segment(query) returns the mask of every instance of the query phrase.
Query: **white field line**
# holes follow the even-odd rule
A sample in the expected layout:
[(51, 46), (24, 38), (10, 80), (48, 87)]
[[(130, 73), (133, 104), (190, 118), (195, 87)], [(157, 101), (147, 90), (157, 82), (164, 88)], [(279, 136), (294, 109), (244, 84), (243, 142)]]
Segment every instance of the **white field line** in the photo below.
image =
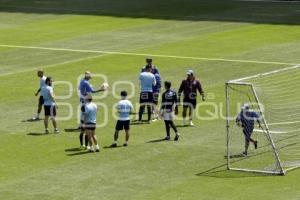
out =
[(261, 73), (256, 75), (245, 77), (238, 79), (229, 81), (228, 83), (237, 83), (247, 80), (261, 77), (270, 75), (286, 71), (298, 68), (300, 67), (300, 65), (297, 64), (297, 65), (290, 67), (288, 67), (272, 71), (264, 73)]
[(139, 56), (148, 56), (164, 58), (185, 59), (197, 60), (216, 61), (228, 62), (243, 63), (250, 63), (263, 64), (284, 65), (298, 65), (298, 63), (275, 62), (269, 61), (246, 60), (229, 59), (217, 58), (196, 57), (185, 56), (167, 55), (150, 54), (138, 53), (123, 52), (111, 51), (90, 50), (78, 49), (54, 48), (46, 47), (27, 46), (13, 45), (8, 45), (2, 44), (0, 47), (14, 48), (33, 49), (45, 50), (56, 51), (77, 52), (88, 53), (97, 53), (114, 55), (118, 55)]
[(273, 123), (268, 124), (269, 126), (276, 125), (280, 125), (293, 124), (300, 124), (300, 121), (291, 121), (287, 122), (283, 122)]
[[(76, 59), (63, 62), (53, 64), (44, 66), (42, 68), (44, 69), (49, 68), (55, 67), (61, 65), (66, 64), (73, 63), (85, 60), (96, 58), (99, 57), (104, 56), (107, 54), (102, 54), (100, 55), (92, 56)], [(40, 68), (42, 67), (35, 67), (37, 68), (31, 68), (24, 70), (19, 70), (15, 72), (12, 72), (0, 74), (0, 77), (7, 76), (15, 74), (27, 72), (39, 69)]]

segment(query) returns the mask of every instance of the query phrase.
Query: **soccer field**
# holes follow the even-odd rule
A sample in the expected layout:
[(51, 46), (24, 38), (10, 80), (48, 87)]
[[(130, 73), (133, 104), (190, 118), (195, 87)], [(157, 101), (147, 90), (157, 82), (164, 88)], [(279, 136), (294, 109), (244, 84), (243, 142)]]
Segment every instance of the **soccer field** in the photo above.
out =
[[(284, 176), (276, 176), (228, 171), (224, 157), (226, 153), (226, 122), (224, 118), (225, 112), (225, 82), (227, 81), (300, 64), (300, 2), (205, 0), (151, 0), (85, 0), (68, 1), (64, 0), (0, 0), (0, 142), (0, 199), (44, 200), (49, 199), (157, 200), (161, 199), (200, 200), (244, 200), (248, 199), (265, 200), (300, 200), (300, 170), (293, 171)], [(154, 142), (165, 137), (164, 121), (132, 126), (129, 148), (104, 148), (112, 143), (114, 130), (116, 121), (113, 117), (113, 105), (120, 100), (115, 96), (124, 88), (135, 95), (130, 99), (134, 104), (138, 113), (139, 87), (139, 73), (147, 55), (152, 56), (162, 75), (162, 81), (169, 80), (177, 90), (188, 69), (193, 69), (203, 85), (207, 98), (206, 106), (201, 106), (197, 111), (198, 118), (194, 119), (195, 127), (182, 127), (182, 120), (176, 120), (181, 136), (178, 142), (171, 141)], [(79, 102), (77, 91), (78, 79), (87, 70), (100, 76), (90, 80), (95, 88), (103, 83), (102, 75), (106, 76), (111, 87), (105, 97), (95, 101), (101, 104), (98, 116), (99, 123), (105, 122), (105, 115), (109, 116), (105, 126), (96, 130), (101, 147), (100, 153), (88, 153), (79, 150), (78, 132), (64, 131), (78, 126), (77, 117)], [(57, 96), (70, 96), (59, 100), (58, 117), (67, 117), (70, 113), (70, 107), (73, 114), (70, 119), (57, 121), (62, 134), (51, 134), (45, 135), (43, 122), (24, 122), (36, 113), (38, 99), (33, 95), (39, 86), (39, 80), (35, 73), (38, 68), (43, 68), (46, 74), (53, 77), (56, 84), (54, 91)], [(119, 145), (124, 141), (124, 135), (120, 134)], [(275, 83), (281, 80), (269, 80)], [(217, 105), (216, 109), (208, 105)]]

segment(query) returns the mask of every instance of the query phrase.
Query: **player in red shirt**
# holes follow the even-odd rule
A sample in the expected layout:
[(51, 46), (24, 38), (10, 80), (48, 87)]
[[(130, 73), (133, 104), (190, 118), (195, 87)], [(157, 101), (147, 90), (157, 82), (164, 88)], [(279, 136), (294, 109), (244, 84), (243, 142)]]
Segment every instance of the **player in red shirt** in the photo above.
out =
[(178, 93), (179, 98), (178, 101), (179, 103), (182, 92), (184, 97), (183, 100), (183, 114), (182, 112), (183, 120), (183, 125), (187, 125), (186, 121), (187, 111), (189, 108), (189, 125), (192, 126), (194, 125), (192, 121), (193, 110), (196, 108), (197, 102), (197, 91), (199, 92), (202, 97), (202, 101), (205, 101), (205, 97), (203, 89), (201, 84), (200, 81), (195, 78), (193, 70), (188, 70), (187, 73), (187, 79), (183, 80), (181, 84)]

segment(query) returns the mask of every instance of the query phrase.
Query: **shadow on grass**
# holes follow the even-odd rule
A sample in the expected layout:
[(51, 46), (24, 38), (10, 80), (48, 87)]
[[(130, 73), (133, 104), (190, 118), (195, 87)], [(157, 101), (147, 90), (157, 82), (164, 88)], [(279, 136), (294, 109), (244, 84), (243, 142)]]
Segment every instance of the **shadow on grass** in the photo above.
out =
[(49, 133), (50, 134), (42, 133), (29, 133), (26, 135), (31, 136), (46, 136), (51, 134)]
[(75, 148), (68, 148), (70, 149), (65, 149), (65, 152), (75, 152), (84, 150), (85, 149)]
[(38, 122), (43, 120), (45, 119), (35, 119), (29, 118), (31, 119), (27, 119), (20, 121), (23, 122)]
[(200, 176), (216, 178), (241, 178), (258, 177), (274, 177), (274, 175), (270, 174), (259, 173), (251, 172), (244, 172), (229, 170), (227, 168), (227, 163), (220, 165), (207, 170), (196, 174), (196, 176)]
[(90, 152), (86, 150), (84, 151), (80, 151), (75, 153), (67, 154), (67, 156), (78, 156), (88, 154), (92, 154), (96, 152)]
[(169, 140), (165, 140), (165, 138), (161, 139), (157, 139), (148, 141), (145, 143), (154, 143), (165, 142), (169, 142)]
[(104, 146), (103, 149), (114, 149), (124, 147), (120, 145), (119, 145), (115, 147), (109, 146)]
[(141, 121), (135, 120), (131, 122), (130, 125), (141, 125), (152, 124), (147, 120), (143, 120)]
[(68, 129), (64, 129), (66, 133), (67, 132), (79, 132), (81, 130), (78, 128), (70, 128)]
[(104, 16), (132, 18), (145, 18), (154, 19), (173, 20), (196, 21), (210, 21), (233, 22), (241, 22), (262, 24), (289, 24), (291, 25), (300, 24), (298, 9), (299, 10), (300, 4), (296, 1), (252, 1), (212, 0), (208, 1), (202, 0), (171, 0), (167, 1), (157, 0), (147, 1), (149, 0), (116, 0), (112, 1), (108, 0), (100, 0), (78, 1), (71, 4), (68, 0), (53, 0), (49, 1), (43, 0), (38, 1), (34, 0), (18, 1), (14, 1), (0, 0), (0, 12), (23, 13), (50, 14), (64, 15), (62, 14)]
[[(196, 174), (196, 176), (204, 176), (218, 178), (237, 178), (256, 177), (274, 177), (275, 175), (263, 173), (251, 172), (244, 172), (229, 170), (227, 170), (227, 163), (220, 165), (207, 170)], [(272, 151), (271, 150), (267, 150), (259, 153), (246, 156), (241, 156), (241, 154), (231, 155), (231, 158), (235, 160), (231, 160), (231, 164), (232, 164), (244, 161), (243, 160), (255, 157), (260, 156), (267, 153), (272, 153)], [(296, 145), (298, 143), (292, 143), (277, 148), (277, 150), (279, 150)], [(294, 137), (295, 136), (290, 136), (292, 137), (284, 138), (286, 139)], [(227, 156), (224, 156), (225, 159), (227, 159)], [(283, 141), (284, 139), (280, 140), (277, 141)]]

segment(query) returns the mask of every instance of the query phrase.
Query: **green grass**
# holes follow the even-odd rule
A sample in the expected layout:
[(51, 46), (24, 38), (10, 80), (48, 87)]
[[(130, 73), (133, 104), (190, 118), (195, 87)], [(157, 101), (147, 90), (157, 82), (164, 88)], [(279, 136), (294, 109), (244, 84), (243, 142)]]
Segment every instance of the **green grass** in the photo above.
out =
[[(178, 128), (182, 135), (180, 142), (146, 143), (164, 137), (164, 126), (162, 121), (148, 125), (132, 126), (130, 144), (129, 148), (104, 149), (98, 154), (79, 154), (69, 149), (78, 148), (78, 133), (63, 132), (67, 128), (77, 127), (76, 117), (68, 121), (59, 121), (60, 135), (51, 135), (34, 136), (29, 133), (43, 133), (43, 122), (27, 123), (21, 121), (35, 115), (37, 100), (33, 95), (39, 84), (35, 69), (41, 67), (57, 81), (70, 81), (76, 89), (78, 76), (87, 70), (106, 75), (111, 86), (115, 81), (131, 80), (134, 84), (138, 93), (138, 73), (144, 62), (145, 56), (109, 55), (98, 53), (88, 53), (0, 47), (0, 142), (0, 199), (131, 199), (200, 199), (211, 200), (218, 199), (296, 200), (300, 198), (300, 188), (299, 184), (300, 170), (293, 171), (284, 177), (226, 171), (225, 150), (225, 121), (218, 119), (210, 121), (195, 120), (196, 128)], [(0, 44), (107, 51), (111, 51), (200, 57), (292, 63), (300, 63), (300, 25), (299, 3), (254, 2), (177, 0), (167, 1), (124, 1), (93, 0), (85, 1), (22, 1), (0, 0)], [(271, 64), (233, 62), (154, 57), (154, 62), (159, 67), (163, 79), (172, 81), (174, 88), (178, 87), (187, 69), (192, 68), (201, 80), (209, 97), (208, 102), (224, 104), (224, 81), (288, 66)], [(102, 147), (111, 144), (116, 120), (110, 117), (107, 126), (98, 129), (97, 133)], [(113, 104), (118, 101), (110, 91), (107, 97), (99, 102), (108, 105), (110, 116)], [(78, 102), (77, 93), (74, 91), (72, 98), (59, 102), (72, 104), (76, 113)], [(66, 87), (58, 86), (55, 90), (56, 94), (66, 94)], [(58, 112), (61, 117), (67, 115), (67, 109), (61, 106)], [(204, 116), (210, 116), (203, 108), (198, 112)], [(98, 121), (102, 121), (104, 111), (100, 109)], [(100, 85), (101, 80), (93, 79), (94, 86)], [(138, 102), (138, 94), (131, 99), (134, 103)], [(124, 138), (123, 133), (120, 138), (120, 145)], [(179, 126), (182, 121), (175, 121)], [(225, 110), (221, 107), (219, 113)]]

